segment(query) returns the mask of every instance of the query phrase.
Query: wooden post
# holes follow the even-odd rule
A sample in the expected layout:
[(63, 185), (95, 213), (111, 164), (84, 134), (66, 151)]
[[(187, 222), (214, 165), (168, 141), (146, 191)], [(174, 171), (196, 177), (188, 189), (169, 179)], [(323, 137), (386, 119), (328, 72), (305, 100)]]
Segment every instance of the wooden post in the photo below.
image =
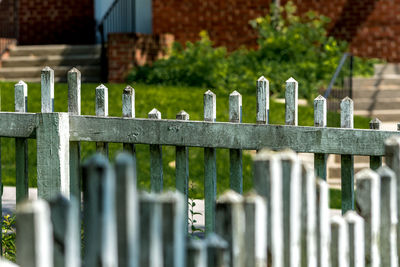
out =
[(187, 251), (187, 262), (186, 266), (195, 267), (207, 267), (206, 243), (204, 240), (194, 239), (192, 239), (192, 238), (188, 240)]
[(285, 102), (285, 124), (288, 125), (292, 125), (297, 126), (298, 124), (298, 83), (295, 79), (291, 77), (286, 81)]
[(256, 118), (257, 124), (268, 124), (269, 122), (269, 81), (263, 76), (261, 76), (257, 81), (257, 111)]
[[(341, 181), (342, 203), (342, 214), (349, 210), (354, 210), (354, 159), (353, 155), (341, 155)], [(340, 105), (341, 111), (341, 128), (353, 128), (353, 102), (348, 96), (342, 100)]]
[[(123, 91), (122, 98), (122, 113), (123, 117), (128, 118), (135, 118), (135, 89), (128, 85)], [(123, 146), (124, 151), (131, 153), (134, 161), (134, 165), (136, 166), (136, 153), (135, 144), (129, 143), (124, 143)]]
[(17, 267), (19, 266), (9, 261), (2, 258), (0, 258), (0, 266), (5, 267)]
[(380, 179), (378, 174), (369, 169), (364, 169), (356, 174), (357, 187), (356, 204), (358, 214), (364, 219), (364, 224), (365, 228), (364, 233), (366, 266), (376, 267), (380, 266), (379, 247), (380, 212)]
[[(205, 228), (206, 234), (207, 234), (215, 230), (215, 208), (216, 194), (217, 178), (216, 155), (216, 148), (204, 148), (204, 171), (205, 175), (204, 182), (205, 210)], [(210, 122), (216, 122), (216, 95), (209, 90), (204, 94), (204, 120)]]
[[(28, 173), (28, 143), (27, 139), (23, 138), (15, 138), (15, 145), (16, 149), (15, 153), (16, 173), (16, 202), (18, 203), (28, 197), (28, 180), (29, 182)], [(15, 112), (27, 112), (27, 103), (28, 91), (27, 84), (20, 80), (15, 86)]]
[[(381, 165), (382, 167), (382, 158), (379, 156), (370, 156), (370, 168), (374, 170), (377, 170)], [(370, 129), (379, 130), (380, 130), (381, 121), (377, 118), (374, 119), (369, 122)]]
[(48, 200), (54, 197), (60, 193), (69, 198), (70, 183), (69, 176), (69, 118), (68, 113), (39, 113), (36, 132), (37, 144), (37, 177), (38, 197)]
[(244, 256), (245, 242), (245, 217), (243, 207), (243, 199), (240, 194), (236, 193), (235, 191), (229, 190), (218, 199), (216, 206), (216, 223), (215, 232), (225, 240), (228, 242), (229, 252), (230, 266), (235, 267), (240, 267), (244, 265), (244, 261), (245, 255)]
[(245, 236), (244, 257), (244, 267), (266, 266), (267, 262), (267, 212), (266, 199), (254, 193), (252, 193), (245, 197), (244, 203), (245, 225), (245, 231), (244, 238)]
[[(188, 199), (189, 167), (189, 151), (188, 147), (182, 146), (176, 146), (176, 189), (183, 194), (185, 203), (184, 208), (185, 212), (184, 213), (185, 221), (188, 221)], [(176, 119), (185, 121), (189, 120), (189, 114), (182, 110), (176, 115)], [(188, 234), (188, 224), (186, 223), (184, 227), (184, 232)]]
[(364, 235), (364, 222), (363, 218), (358, 215), (355, 211), (349, 211), (343, 216), (346, 222), (348, 227), (348, 236), (349, 260), (349, 267), (363, 267), (365, 266)]
[(395, 173), (386, 166), (381, 166), (377, 171), (377, 173), (380, 177), (381, 188), (380, 193), (380, 203), (381, 207), (380, 212), (380, 218), (381, 218), (379, 231), (380, 235), (379, 239), (380, 241), (380, 260), (381, 266), (398, 267), (397, 243), (397, 235), (396, 231), (398, 220), (397, 208), (396, 181), (396, 177)]
[[(243, 182), (242, 159), (242, 151), (237, 149), (230, 149), (230, 188), (242, 195), (243, 189)], [(229, 119), (231, 123), (242, 123), (242, 97), (236, 90), (230, 94), (229, 99)]]
[(123, 266), (138, 267), (139, 249), (139, 216), (138, 199), (136, 185), (137, 178), (136, 175), (136, 166), (130, 153), (125, 152), (117, 155), (115, 162), (116, 184), (116, 209), (117, 227), (118, 261), (118, 266)]
[(47, 66), (41, 71), (41, 112), (44, 113), (54, 112), (54, 70)]
[(332, 234), (331, 249), (331, 267), (348, 267), (349, 265), (348, 237), (348, 228), (346, 223), (344, 219), (340, 216), (336, 216), (331, 219), (331, 230)]
[(163, 263), (164, 266), (179, 267), (184, 267), (186, 262), (185, 244), (186, 238), (186, 234), (183, 230), (186, 224), (184, 213), (184, 206), (187, 205), (187, 202), (184, 203), (183, 195), (178, 192), (166, 192), (159, 197), (161, 203), (162, 215), (162, 229)]
[(140, 234), (140, 258), (139, 267), (164, 267), (163, 260), (162, 227), (162, 213), (160, 201), (158, 200), (158, 196), (152, 193), (151, 194), (143, 192), (139, 197), (140, 199), (139, 206)]
[(58, 197), (50, 201), (51, 215), (51, 220), (53, 227), (53, 238), (54, 248), (53, 253), (54, 267), (77, 267), (81, 266), (80, 258), (81, 236), (80, 209), (78, 200), (72, 195), (70, 200), (60, 195)]
[[(326, 127), (327, 125), (327, 105), (326, 100), (323, 96), (319, 95), (314, 101), (314, 126), (317, 127)], [(327, 154), (315, 153), (314, 156), (314, 169), (317, 176), (326, 181), (326, 174)]]
[[(150, 166), (151, 190), (154, 192), (161, 192), (163, 189), (163, 177), (162, 154), (162, 146), (160, 145), (150, 145)], [(161, 114), (158, 110), (154, 108), (148, 114), (148, 118), (151, 119), (156, 119), (160, 120), (161, 118)]]
[(212, 232), (211, 232), (207, 235), (206, 239), (207, 249), (207, 266), (210, 267), (221, 267), (230, 266), (229, 257), (228, 247), (228, 243), (222, 238), (216, 234)]
[(39, 200), (33, 201), (27, 201), (19, 204), (17, 208), (17, 217), (16, 226), (18, 234), (16, 236), (17, 252), (17, 264), (22, 267), (53, 267), (53, 240), (51, 236), (52, 229), (50, 217), (50, 210), (48, 204), (43, 200)]
[[(397, 209), (397, 213), (399, 217), (400, 211), (400, 137), (393, 136), (385, 141), (385, 161), (388, 167), (392, 169), (395, 172), (396, 176), (396, 183)], [(400, 224), (397, 224), (397, 253), (400, 257)]]
[[(108, 117), (108, 88), (102, 84), (100, 86), (96, 87), (95, 92), (95, 104), (96, 116)], [(102, 142), (97, 142), (96, 144), (96, 148), (97, 152), (101, 153), (107, 157), (108, 157), (108, 143)]]
[(321, 179), (317, 179), (316, 184), (316, 194), (317, 202), (316, 200), (317, 224), (317, 236), (316, 234), (317, 242), (317, 266), (319, 267), (330, 266), (330, 245), (331, 237), (329, 215), (329, 190), (327, 182)]
[(83, 218), (84, 236), (84, 244), (91, 244), (84, 246), (84, 262), (86, 267), (117, 267), (117, 244), (115, 191), (115, 175), (109, 164), (107, 159), (104, 155), (97, 153), (85, 162), (83, 168), (84, 196)]
[(272, 255), (268, 259), (270, 266), (279, 267), (283, 267), (284, 260), (284, 256), (283, 252), (284, 248), (283, 233), (283, 215), (282, 182), (282, 167), (280, 158), (280, 154), (263, 149), (254, 157), (254, 187), (259, 195), (267, 199), (267, 225), (267, 241), (268, 255)]
[[(67, 80), (68, 78), (68, 113), (71, 115), (81, 115), (81, 74), (79, 70), (73, 67), (68, 73)], [(70, 192), (72, 196), (76, 197), (80, 203), (81, 197), (81, 188), (80, 155), (80, 142), (70, 142), (69, 151), (70, 149)]]
[(301, 238), (300, 236), (301, 244), (300, 243), (301, 251), (301, 266), (306, 267), (317, 267), (317, 253), (316, 238), (317, 234), (316, 227), (317, 220), (316, 215), (316, 186), (314, 173), (312, 169), (306, 165), (302, 164), (301, 175), (301, 205), (300, 209), (301, 213)]

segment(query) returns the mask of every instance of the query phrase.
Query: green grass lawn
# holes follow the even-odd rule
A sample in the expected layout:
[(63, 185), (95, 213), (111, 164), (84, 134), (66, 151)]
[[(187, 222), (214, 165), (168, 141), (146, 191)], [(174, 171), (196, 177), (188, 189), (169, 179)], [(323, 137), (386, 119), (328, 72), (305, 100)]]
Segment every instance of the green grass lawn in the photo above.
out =
[[(206, 89), (189, 87), (151, 86), (140, 84), (133, 85), (136, 91), (136, 118), (147, 118), (147, 114), (151, 109), (156, 108), (161, 112), (163, 119), (174, 119), (176, 114), (181, 110), (188, 112), (191, 120), (203, 120), (203, 95)], [(203, 158), (203, 148), (190, 148), (190, 173), (191, 187), (190, 191), (191, 197), (200, 198), (203, 193), (203, 179), (204, 175)], [(2, 160), (1, 158), (3, 183), (7, 185), (15, 185), (15, 144), (14, 139), (2, 138)], [(137, 145), (138, 179), (140, 188), (149, 189), (149, 145)], [(219, 149), (217, 153), (218, 179), (217, 191), (220, 193), (229, 187), (229, 151), (225, 149)], [(175, 151), (174, 147), (163, 147), (164, 183), (165, 188), (172, 188), (175, 184), (175, 172), (174, 165)], [(122, 104), (122, 91), (125, 85), (119, 84), (106, 84), (109, 90), (109, 116), (121, 116)], [(95, 115), (95, 88), (98, 84), (81, 84), (82, 115)], [(14, 111), (14, 83), (0, 82), (2, 111)], [(243, 122), (254, 123), (256, 115), (256, 97), (255, 92), (251, 95), (243, 95)], [(217, 121), (228, 121), (229, 115), (229, 94), (218, 90), (214, 90), (217, 96)], [(55, 87), (55, 112), (67, 112), (68, 106), (67, 85), (59, 82)], [(28, 112), (40, 112), (40, 83), (28, 83)], [(36, 140), (29, 140), (29, 186), (36, 187)], [(250, 190), (252, 186), (252, 166), (250, 153), (244, 153), (243, 164), (244, 190)], [(270, 101), (270, 124), (284, 124), (284, 105)], [(299, 125), (308, 126), (313, 125), (313, 107), (299, 107)], [(94, 143), (82, 142), (82, 156), (83, 160), (95, 151)], [(340, 123), (339, 113), (328, 113), (328, 126), (338, 127)], [(368, 128), (369, 119), (355, 116), (355, 128)], [(110, 158), (113, 159), (116, 152), (122, 149), (122, 144), (110, 144)]]

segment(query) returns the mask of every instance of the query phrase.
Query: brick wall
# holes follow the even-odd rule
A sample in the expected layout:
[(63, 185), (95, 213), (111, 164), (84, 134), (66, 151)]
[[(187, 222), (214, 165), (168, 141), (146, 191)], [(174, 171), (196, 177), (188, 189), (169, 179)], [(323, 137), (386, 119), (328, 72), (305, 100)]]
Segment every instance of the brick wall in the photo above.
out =
[[(181, 42), (198, 40), (198, 33), (202, 30), (207, 30), (211, 38), (217, 46), (224, 45), (230, 50), (236, 49), (241, 46), (256, 47), (256, 33), (247, 22), (252, 19), (267, 14), (271, 0), (192, 0), (188, 1), (176, 0), (153, 0), (153, 34), (172, 33), (176, 40)], [(396, 0), (293, 0), (301, 14), (309, 10), (314, 10), (333, 19), (328, 27), (331, 35), (345, 40), (350, 43), (351, 51), (356, 55), (363, 57), (374, 57), (383, 58), (393, 62), (400, 62), (400, 1)], [(281, 0), (283, 5), (287, 0)]]
[(94, 7), (93, 0), (19, 0), (19, 44), (87, 44), (94, 43), (95, 39)]
[(14, 15), (16, 12), (14, 2), (18, 0), (0, 0), (0, 37), (3, 38), (14, 38), (16, 34), (16, 30), (14, 26), (15, 25), (14, 21), (15, 19)]
[(151, 63), (160, 58), (164, 57), (168, 48), (170, 48), (174, 40), (173, 36), (168, 34), (155, 35), (151, 35), (128, 33), (117, 33), (113, 34), (109, 34), (108, 39), (108, 52), (107, 50), (109, 64), (108, 69), (108, 82), (124, 82), (124, 80), (129, 71), (135, 66), (141, 66), (147, 63)]

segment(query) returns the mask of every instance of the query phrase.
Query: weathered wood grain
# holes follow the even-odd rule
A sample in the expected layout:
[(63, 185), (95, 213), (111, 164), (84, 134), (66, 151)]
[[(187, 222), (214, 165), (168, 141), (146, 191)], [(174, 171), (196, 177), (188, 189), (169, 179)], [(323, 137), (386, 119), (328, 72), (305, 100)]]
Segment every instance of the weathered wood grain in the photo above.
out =
[(44, 113), (54, 112), (54, 70), (47, 66), (41, 71), (41, 112)]
[[(107, 117), (108, 115), (108, 88), (102, 84), (100, 86), (96, 87), (95, 92), (95, 108), (96, 116)], [(96, 142), (96, 148), (97, 152), (101, 153), (107, 157), (109, 152), (108, 148), (108, 144), (105, 142)]]
[[(135, 90), (131, 86), (127, 86), (123, 91), (122, 98), (122, 116), (125, 118), (135, 118)], [(124, 151), (131, 153), (134, 161), (135, 166), (136, 164), (136, 149), (134, 144), (130, 143), (124, 143), (123, 146)]]
[[(382, 157), (376, 156), (371, 156), (370, 159), (370, 168), (374, 170), (377, 170), (381, 165), (382, 167)], [(379, 130), (380, 130), (381, 122), (378, 118), (374, 118), (376, 119), (371, 120), (369, 124), (370, 128), (370, 129)]]
[(297, 126), (298, 124), (298, 83), (295, 79), (291, 77), (286, 81), (285, 100), (285, 124), (288, 125), (293, 125)]
[[(327, 105), (326, 100), (323, 96), (319, 95), (314, 101), (314, 126), (317, 127), (326, 127), (327, 125)], [(316, 153), (314, 156), (314, 168), (316, 175), (324, 180), (326, 180), (326, 173), (327, 155), (325, 154)]]
[(364, 222), (363, 218), (358, 215), (355, 211), (349, 211), (343, 216), (346, 222), (348, 227), (348, 233), (349, 233), (348, 237), (349, 259), (349, 267), (365, 267), (365, 262), (364, 239)]
[[(151, 190), (154, 192), (161, 192), (163, 189), (163, 177), (162, 154), (162, 146), (160, 145), (150, 145), (150, 170)], [(148, 114), (148, 118), (151, 119), (157, 120), (161, 120), (161, 114), (158, 110), (154, 108)]]
[(263, 76), (261, 76), (257, 81), (257, 109), (256, 118), (257, 124), (268, 124), (269, 122), (269, 81)]
[(317, 226), (316, 224), (317, 232), (317, 266), (320, 267), (330, 266), (330, 248), (331, 236), (329, 216), (329, 190), (327, 182), (321, 179), (316, 179), (316, 196)]
[(331, 230), (332, 234), (331, 247), (331, 267), (348, 267), (349, 265), (348, 239), (348, 227), (344, 219), (340, 216), (336, 216), (331, 219)]
[[(242, 150), (232, 149), (229, 151), (230, 155), (230, 188), (235, 191), (241, 194), (243, 191), (243, 182), (242, 159)], [(235, 123), (242, 123), (242, 96), (236, 91), (235, 91), (229, 95), (229, 118), (230, 122)]]

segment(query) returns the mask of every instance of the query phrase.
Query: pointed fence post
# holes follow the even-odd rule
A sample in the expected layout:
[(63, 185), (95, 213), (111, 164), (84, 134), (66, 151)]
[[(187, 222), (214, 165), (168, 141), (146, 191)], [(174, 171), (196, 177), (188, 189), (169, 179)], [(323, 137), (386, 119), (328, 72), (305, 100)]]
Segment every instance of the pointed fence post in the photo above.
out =
[(191, 239), (189, 239), (187, 247), (187, 262), (186, 266), (195, 267), (207, 267), (207, 259), (206, 248), (206, 244), (205, 240)]
[[(15, 149), (16, 177), (16, 201), (17, 203), (27, 198), (28, 196), (28, 180), (29, 182), (28, 173), (28, 140), (25, 138), (16, 138), (15, 143), (16, 151)], [(15, 86), (15, 112), (27, 112), (27, 103), (28, 91), (27, 84), (20, 80)]]
[(365, 252), (366, 266), (376, 267), (380, 266), (379, 247), (380, 212), (380, 178), (377, 173), (369, 169), (364, 169), (356, 174), (357, 188), (356, 202), (357, 212), (364, 220), (364, 228)]
[[(96, 87), (95, 92), (95, 104), (96, 116), (107, 117), (108, 115), (108, 88), (102, 84), (100, 86)], [(97, 152), (101, 153), (107, 157), (108, 157), (108, 143), (102, 142), (96, 142), (96, 148)]]
[(380, 206), (381, 204), (380, 215), (381, 220), (380, 223), (380, 231), (379, 229), (380, 237), (380, 260), (381, 266), (398, 267), (397, 243), (397, 235), (396, 230), (398, 222), (397, 206), (396, 183), (396, 177), (395, 173), (386, 166), (381, 166), (377, 171), (377, 173), (380, 177), (381, 188), (380, 193)]
[(298, 124), (298, 83), (295, 79), (291, 77), (286, 81), (285, 102), (285, 123), (286, 125), (290, 125), (297, 126)]
[[(68, 113), (71, 115), (81, 115), (81, 74), (79, 70), (73, 67), (68, 73), (67, 79), (68, 81)], [(77, 198), (80, 203), (81, 197), (81, 189), (80, 156), (80, 142), (70, 142), (69, 151), (70, 149), (70, 191), (71, 195)]]
[[(188, 193), (189, 187), (188, 189), (189, 177), (189, 151), (188, 147), (182, 146), (176, 146), (176, 189), (183, 194), (184, 198), (184, 202), (188, 204)], [(176, 115), (176, 120), (180, 120), (189, 121), (189, 114), (183, 110)], [(184, 207), (185, 212), (184, 213), (185, 221), (188, 221), (188, 205), (185, 203)], [(185, 229), (185, 233), (188, 233), (188, 224), (186, 223), (184, 227)]]
[(316, 179), (316, 200), (317, 232), (316, 236), (317, 240), (317, 266), (319, 267), (330, 266), (330, 247), (331, 237), (329, 215), (329, 188), (327, 182), (321, 179)]
[(116, 184), (116, 213), (117, 225), (118, 265), (121, 266), (139, 267), (138, 261), (139, 255), (139, 216), (138, 199), (136, 185), (136, 167), (132, 155), (128, 151), (117, 155), (115, 162)]
[(52, 227), (50, 217), (50, 209), (47, 203), (43, 200), (39, 200), (33, 201), (28, 201), (18, 204), (16, 216), (17, 216), (16, 226), (18, 234), (16, 236), (17, 252), (17, 264), (21, 267), (53, 267), (53, 240), (51, 235), (52, 231)]
[(188, 204), (184, 202), (183, 195), (178, 192), (167, 192), (159, 196), (162, 212), (162, 232), (163, 260), (164, 266), (179, 267), (184, 267), (186, 262), (185, 244), (186, 238), (186, 233), (182, 231), (187, 223), (185, 220), (184, 211), (184, 206)]
[(244, 200), (245, 228), (244, 264), (245, 267), (266, 266), (267, 262), (267, 212), (266, 199), (254, 193), (250, 193), (252, 194), (246, 196)]
[(349, 267), (365, 267), (364, 235), (364, 222), (363, 218), (358, 215), (355, 211), (349, 211), (343, 216), (346, 222), (348, 227), (348, 237), (349, 259)]
[(243, 207), (243, 200), (242, 196), (234, 191), (229, 190), (218, 199), (216, 206), (216, 223), (215, 232), (225, 240), (228, 242), (229, 250), (230, 266), (235, 267), (239, 267), (244, 265), (245, 233), (245, 217)]
[[(317, 127), (326, 127), (327, 125), (327, 104), (326, 100), (323, 96), (319, 95), (314, 101), (314, 126)], [(315, 153), (314, 156), (314, 167), (316, 175), (326, 181), (327, 177), (326, 175), (326, 171), (327, 157), (328, 155), (320, 153)]]
[[(374, 170), (377, 170), (381, 165), (382, 167), (382, 157), (378, 156), (370, 156), (370, 168)], [(380, 130), (381, 121), (377, 118), (374, 119), (369, 122), (370, 129), (379, 130)]]
[[(229, 149), (230, 157), (230, 188), (242, 195), (243, 189), (243, 181), (242, 158), (242, 151), (238, 149)], [(242, 123), (242, 97), (236, 90), (230, 94), (229, 99), (229, 119), (231, 123)]]
[(267, 243), (268, 255), (272, 255), (268, 259), (268, 265), (276, 267), (283, 267), (284, 265), (283, 222), (282, 176), (282, 166), (280, 156), (278, 153), (264, 149), (257, 153), (254, 159), (254, 187), (259, 195), (267, 199)]
[[(215, 208), (216, 194), (217, 178), (216, 155), (216, 148), (204, 148), (204, 171), (205, 175), (204, 182), (205, 209), (205, 230), (206, 234), (207, 234), (215, 230)], [(204, 94), (204, 121), (211, 122), (216, 122), (216, 95), (209, 90)]]
[(256, 118), (257, 124), (268, 124), (269, 122), (269, 81), (263, 76), (261, 76), (257, 81), (257, 113)]
[[(162, 154), (162, 146), (160, 145), (150, 145), (150, 168), (151, 190), (154, 192), (158, 193), (162, 191), (163, 189), (163, 177)], [(161, 118), (161, 114), (158, 110), (154, 108), (148, 114), (148, 118), (151, 119), (160, 120)]]
[[(342, 203), (342, 214), (349, 210), (354, 210), (354, 159), (353, 155), (341, 155), (341, 181)], [(342, 100), (340, 105), (341, 111), (341, 128), (353, 128), (353, 102), (348, 96)]]
[[(132, 87), (128, 85), (128, 86), (124, 88), (122, 96), (122, 116), (125, 118), (135, 118), (135, 91)], [(134, 161), (134, 165), (136, 166), (136, 151), (135, 144), (129, 143), (124, 143), (123, 146), (124, 151), (131, 153)]]
[(207, 235), (205, 242), (206, 240), (207, 248), (207, 266), (210, 267), (223, 267), (230, 266), (229, 257), (229, 247), (227, 242), (223, 238), (212, 232)]
[(115, 175), (109, 164), (107, 159), (103, 154), (97, 153), (86, 161), (83, 167), (84, 197), (83, 217), (84, 237), (84, 243), (89, 245), (84, 246), (84, 262), (87, 267), (117, 267), (117, 239), (115, 206)]
[(81, 238), (80, 209), (78, 200), (72, 195), (70, 200), (60, 195), (49, 202), (51, 210), (51, 220), (53, 227), (53, 237), (54, 249), (53, 251), (54, 267), (77, 267), (81, 266), (80, 257)]
[[(388, 167), (392, 169), (394, 172), (396, 176), (396, 186), (397, 206), (397, 213), (399, 217), (400, 211), (400, 137), (394, 136), (385, 141), (385, 161)], [(400, 257), (400, 224), (397, 224), (397, 253)]]
[(54, 112), (54, 70), (47, 66), (41, 71), (41, 112), (43, 113), (47, 113)]
[(139, 196), (139, 206), (140, 234), (140, 258), (139, 267), (164, 267), (163, 261), (162, 226), (162, 213), (161, 204), (156, 194), (143, 192)]
[(331, 249), (331, 267), (348, 267), (349, 265), (348, 237), (348, 227), (344, 219), (340, 216), (336, 216), (331, 219), (331, 230), (332, 234)]

